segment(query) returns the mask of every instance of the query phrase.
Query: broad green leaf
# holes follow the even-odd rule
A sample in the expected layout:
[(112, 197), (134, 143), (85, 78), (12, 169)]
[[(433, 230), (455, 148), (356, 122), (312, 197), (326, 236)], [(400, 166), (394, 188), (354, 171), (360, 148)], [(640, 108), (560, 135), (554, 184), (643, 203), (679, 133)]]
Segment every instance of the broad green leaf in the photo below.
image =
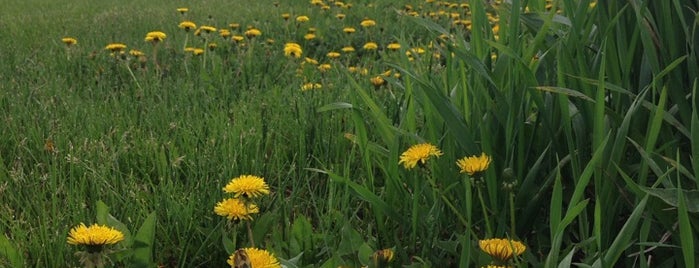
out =
[(153, 248), (155, 237), (157, 216), (155, 212), (151, 212), (148, 216), (137, 232), (134, 238), (133, 250), (134, 252), (133, 259), (133, 263), (134, 267), (153, 267)]
[(683, 201), (686, 206), (687, 211), (690, 212), (695, 213), (699, 212), (699, 190), (688, 190), (673, 188), (658, 188), (640, 187), (640, 189), (647, 193), (651, 195), (659, 198), (669, 205), (677, 208), (679, 205), (679, 193), (681, 192), (684, 199)]
[(96, 201), (96, 215), (98, 224), (110, 226), (123, 233), (124, 237), (124, 241), (120, 243), (129, 248), (134, 243), (133, 238), (127, 226), (109, 213), (109, 207), (105, 203), (100, 200)]
[(12, 267), (25, 267), (24, 261), (22, 253), (18, 251), (14, 245), (11, 242), (4, 234), (0, 234), (0, 257), (5, 258)]

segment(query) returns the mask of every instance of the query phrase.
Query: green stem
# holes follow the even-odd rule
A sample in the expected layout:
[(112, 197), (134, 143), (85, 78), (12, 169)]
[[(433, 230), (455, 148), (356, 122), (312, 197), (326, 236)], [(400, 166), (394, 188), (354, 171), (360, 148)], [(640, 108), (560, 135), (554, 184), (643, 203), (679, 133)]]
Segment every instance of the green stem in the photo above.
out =
[(514, 238), (516, 234), (515, 233), (516, 228), (515, 227), (515, 209), (514, 204), (515, 196), (513, 191), (510, 191), (509, 195), (510, 215), (510, 224), (511, 232), (510, 236)]
[(489, 218), (485, 204), (480, 186), (477, 186), (477, 192), (479, 200), (480, 200), (481, 206), (483, 213), (483, 217), (485, 221), (486, 227), (486, 237), (491, 237), (492, 235), (492, 231), (490, 223)]
[(248, 234), (248, 239), (249, 237), (251, 247), (255, 248), (255, 244), (253, 234), (250, 223), (250, 221), (246, 221), (246, 225)]

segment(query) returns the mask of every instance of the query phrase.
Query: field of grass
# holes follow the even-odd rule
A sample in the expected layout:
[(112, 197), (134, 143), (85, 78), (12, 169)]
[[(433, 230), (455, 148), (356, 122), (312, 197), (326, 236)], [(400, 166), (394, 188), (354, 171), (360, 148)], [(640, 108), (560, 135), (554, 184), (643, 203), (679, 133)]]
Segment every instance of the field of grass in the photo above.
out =
[[(0, 217), (0, 267), (92, 267), (81, 256), (109, 256), (101, 260), (106, 267), (228, 267), (240, 260), (236, 249), (256, 247), (274, 255), (282, 266), (295, 267), (698, 267), (699, 249), (699, 118), (696, 95), (699, 84), (699, 4), (695, 1), (608, 1), (572, 0), (534, 1), (338, 0), (288, 1), (119, 1), (113, 2), (28, 0), (0, 8)], [(245, 175), (260, 176), (269, 187), (269, 194), (242, 198), (249, 214), (252, 201), (260, 212), (229, 221), (213, 209), (233, 195), (222, 190), (232, 179)], [(102, 248), (68, 244), (69, 233), (81, 223), (107, 225), (124, 234), (124, 240)], [(164, 40), (145, 42), (147, 32), (165, 32)], [(493, 238), (510, 239), (499, 245), (500, 257), (488, 245)], [(246, 251), (254, 265), (263, 262), (253, 251)], [(182, 21), (192, 21), (197, 27), (183, 30)], [(76, 45), (63, 43), (67, 37), (77, 39)], [(106, 49), (117, 42), (126, 49)], [(210, 34), (202, 26), (216, 27)], [(515, 250), (520, 242), (527, 250)]]

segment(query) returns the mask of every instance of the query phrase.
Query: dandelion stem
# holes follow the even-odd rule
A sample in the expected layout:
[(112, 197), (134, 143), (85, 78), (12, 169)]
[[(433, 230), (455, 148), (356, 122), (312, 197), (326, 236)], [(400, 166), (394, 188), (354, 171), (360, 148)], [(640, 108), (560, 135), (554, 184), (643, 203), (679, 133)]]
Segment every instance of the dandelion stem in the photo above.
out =
[(486, 227), (486, 232), (487, 237), (491, 237), (492, 235), (492, 231), (486, 206), (483, 198), (482, 191), (480, 186), (477, 186), (477, 192), (480, 202), (483, 213), (483, 217), (485, 221)]
[(250, 221), (246, 221), (246, 225), (248, 234), (248, 239), (249, 237), (251, 247), (255, 248), (255, 244), (253, 234), (250, 223)]
[(510, 235), (514, 237), (516, 228), (515, 227), (515, 210), (514, 203), (515, 205), (514, 198), (514, 192), (512, 191), (509, 192), (510, 218), (510, 223), (511, 233)]

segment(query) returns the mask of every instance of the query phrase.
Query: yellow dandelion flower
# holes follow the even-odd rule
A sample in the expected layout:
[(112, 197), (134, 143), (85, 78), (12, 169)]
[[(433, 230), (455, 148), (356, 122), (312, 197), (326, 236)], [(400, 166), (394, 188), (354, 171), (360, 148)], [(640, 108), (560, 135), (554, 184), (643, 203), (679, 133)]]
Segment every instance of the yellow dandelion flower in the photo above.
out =
[(354, 52), (355, 50), (355, 48), (351, 46), (346, 46), (342, 48), (341, 51), (347, 53)]
[(67, 243), (73, 245), (100, 246), (115, 244), (125, 239), (123, 233), (109, 226), (94, 224), (88, 227), (83, 223), (79, 223), (81, 224), (73, 228), (72, 228), (68, 235)]
[(227, 38), (231, 36), (231, 34), (230, 30), (226, 29), (220, 29), (219, 32), (219, 36), (221, 36), (223, 38)]
[(356, 32), (356, 29), (352, 27), (345, 27), (344, 29), (343, 27), (343, 32), (348, 34)]
[(329, 52), (328, 52), (326, 56), (329, 58), (333, 59), (336, 58), (340, 57), (341, 55), (340, 53), (333, 51)]
[(193, 55), (197, 56), (201, 55), (205, 52), (204, 49), (198, 48), (196, 48), (192, 51)]
[(240, 26), (240, 24), (238, 23), (230, 23), (229, 25), (229, 29), (230, 28), (233, 30), (235, 30), (239, 28)]
[(296, 21), (301, 23), (309, 21), (311, 19), (307, 16), (305, 16), (301, 15), (303, 16), (298, 16), (296, 17)]
[(387, 45), (387, 48), (392, 51), (396, 51), (400, 49), (401, 47), (402, 46), (398, 43), (391, 43)]
[(212, 26), (204, 25), (199, 28), (199, 30), (200, 30), (207, 33), (216, 32), (217, 30), (217, 28)]
[(386, 267), (388, 263), (392, 262), (394, 258), (394, 252), (393, 250), (389, 248), (390, 249), (384, 249), (375, 251), (372, 255), (372, 259), (376, 267)]
[(256, 37), (261, 35), (262, 33), (261, 31), (255, 28), (251, 28), (244, 32), (245, 36), (248, 36), (246, 37), (251, 38)]
[(297, 58), (300, 58), (302, 55), (302, 49), (300, 45), (296, 43), (290, 42), (291, 43), (286, 43), (283, 50), (285, 56), (289, 56)]
[(518, 241), (506, 239), (499, 239), (495, 238), (493, 239), (479, 240), (479, 246), (485, 253), (489, 255), (497, 261), (505, 263), (511, 259), (523, 253), (526, 249), (525, 245)]
[(148, 42), (157, 43), (163, 41), (167, 36), (164, 32), (158, 31), (153, 31), (146, 34), (145, 41)]
[(340, 14), (336, 14), (335, 17), (338, 19), (343, 20), (346, 16), (345, 14), (339, 13)]
[(219, 46), (216, 43), (212, 42), (207, 45), (208, 49), (212, 51)]
[(235, 35), (230, 38), (237, 43), (243, 41), (244, 39), (244, 37), (240, 35)]
[(134, 49), (131, 49), (129, 52), (130, 55), (136, 57), (144, 56), (146, 54), (142, 52), (142, 51)]
[(236, 198), (242, 195), (247, 198), (252, 198), (263, 195), (268, 195), (270, 192), (269, 187), (264, 180), (264, 178), (252, 175), (241, 175), (241, 176), (234, 178), (223, 188), (224, 192), (229, 193), (234, 193)]
[(437, 147), (431, 144), (427, 143), (423, 143), (421, 144), (413, 145), (401, 155), (398, 164), (403, 164), (406, 169), (411, 169), (415, 167), (419, 162), (421, 165), (426, 163), (427, 160), (432, 156), (438, 157), (443, 154)]
[(316, 35), (312, 33), (308, 33), (304, 35), (304, 39), (307, 40), (312, 40), (316, 38)]
[[(277, 268), (281, 268), (278, 259), (271, 253), (267, 251), (262, 249), (252, 248), (243, 248), (245, 249), (240, 249), (232, 254), (226, 262), (232, 267), (252, 267)], [(248, 264), (248, 266), (244, 266), (242, 262)]]
[(290, 18), (290, 14), (288, 13), (284, 13), (281, 15), (284, 20), (288, 20)]
[(127, 47), (125, 44), (121, 43), (110, 43), (112, 44), (108, 44), (105, 48), (106, 50), (110, 50), (112, 52), (119, 52), (123, 50)]
[(318, 65), (318, 61), (314, 59), (307, 57), (304, 60), (305, 63), (308, 63), (314, 65)]
[(374, 87), (378, 87), (377, 88), (381, 86), (385, 83), (385, 81), (382, 76), (377, 76), (370, 78), (370, 81)]
[(182, 29), (183, 29), (188, 32), (189, 31), (195, 28), (196, 28), (196, 24), (194, 22), (190, 21), (183, 21), (177, 26)]
[(366, 28), (367, 27), (371, 27), (376, 25), (376, 22), (374, 20), (368, 19), (364, 19), (364, 20), (360, 22), (360, 24), (361, 26)]
[(301, 89), (302, 91), (306, 91), (314, 89), (320, 89), (322, 88), (322, 84), (318, 83), (306, 83), (302, 85)]
[(375, 50), (379, 47), (378, 46), (375, 42), (367, 42), (363, 47), (363, 49), (368, 50)]
[(329, 64), (320, 64), (318, 67), (318, 68), (321, 72), (325, 72), (331, 69), (333, 67)]
[(475, 174), (485, 171), (489, 166), (492, 160), (489, 156), (482, 152), (481, 156), (475, 156), (465, 157), (461, 159), (457, 160), (456, 164), (460, 169), (460, 173), (466, 173), (472, 176)]
[(184, 14), (188, 12), (190, 10), (187, 8), (177, 8), (177, 12), (178, 12), (182, 14)]
[(252, 204), (246, 204), (242, 200), (235, 198), (227, 198), (222, 201), (217, 203), (214, 209), (214, 211), (217, 215), (225, 217), (229, 220), (234, 221), (248, 220), (252, 220), (252, 214), (256, 214), (259, 213), (259, 209), (256, 205)]
[(61, 39), (62, 42), (68, 46), (76, 45), (77, 43), (77, 39), (70, 37), (65, 37)]

